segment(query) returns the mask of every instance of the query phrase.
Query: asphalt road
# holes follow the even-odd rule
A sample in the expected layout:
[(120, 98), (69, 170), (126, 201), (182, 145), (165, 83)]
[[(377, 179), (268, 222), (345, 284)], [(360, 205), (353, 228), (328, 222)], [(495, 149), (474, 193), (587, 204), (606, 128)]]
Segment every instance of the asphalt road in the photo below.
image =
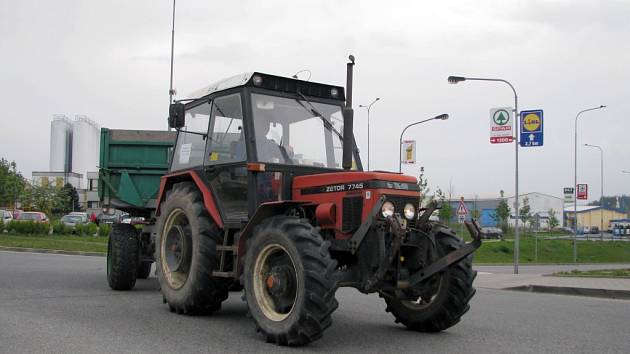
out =
[(96, 257), (0, 252), (0, 353), (60, 352), (68, 353), (79, 352), (109, 353), (126, 352), (190, 353), (301, 352), (335, 353), (340, 352), (382, 353), (431, 352), (460, 353), (494, 353), (629, 352), (630, 344), (627, 337), (630, 314), (630, 302), (626, 301), (481, 289), (473, 299), (470, 311), (457, 326), (438, 334), (415, 333), (395, 324), (378, 297), (362, 295), (352, 289), (341, 289), (337, 294), (340, 306), (333, 316), (333, 326), (326, 331), (323, 339), (303, 348), (287, 348), (265, 343), (255, 331), (251, 320), (245, 317), (246, 305), (241, 301), (239, 293), (233, 293), (219, 312), (207, 317), (191, 317), (172, 314), (162, 302), (155, 277), (139, 281), (135, 290), (130, 292), (114, 292), (107, 287), (105, 276), (105, 258)]

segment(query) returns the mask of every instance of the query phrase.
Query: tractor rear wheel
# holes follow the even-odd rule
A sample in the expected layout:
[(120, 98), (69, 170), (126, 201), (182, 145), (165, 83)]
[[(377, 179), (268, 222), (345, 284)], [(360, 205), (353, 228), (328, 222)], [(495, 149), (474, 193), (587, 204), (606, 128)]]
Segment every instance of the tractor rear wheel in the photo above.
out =
[(258, 331), (262, 332), (268, 342), (273, 342), (279, 345), (302, 345), (320, 338), (324, 330), (332, 324), (331, 314), (339, 306), (334, 296), (337, 286), (332, 276), (337, 264), (329, 255), (329, 242), (324, 242), (317, 229), (309, 224), (307, 220), (288, 216), (279, 216), (266, 219), (256, 230), (248, 245), (243, 274), (244, 298), (247, 302), (250, 314), (256, 323)]
[[(410, 329), (423, 332), (438, 332), (446, 329), (458, 323), (463, 315), (469, 310), (469, 301), (475, 293), (473, 286), (473, 281), (476, 275), (476, 271), (472, 270), (472, 254), (457, 263), (453, 264), (444, 271), (425, 281), (432, 282), (434, 291), (419, 297), (416, 301), (398, 299), (394, 297), (384, 296), (387, 306), (386, 311), (393, 314), (397, 323), (401, 323)], [(463, 241), (451, 231), (440, 225), (436, 225), (435, 239), (437, 243), (438, 253), (440, 257), (463, 246)]]
[(164, 300), (173, 312), (188, 314), (207, 314), (220, 309), (222, 303), (228, 296), (228, 284), (222, 279), (218, 279), (212, 276), (212, 272), (218, 268), (218, 257), (216, 245), (221, 242), (220, 231), (210, 217), (204, 206), (202, 196), (192, 183), (185, 182), (176, 184), (161, 207), (161, 214), (157, 225), (158, 234), (156, 242), (156, 266), (159, 280)]
[(109, 234), (107, 258), (107, 277), (110, 288), (114, 290), (130, 290), (135, 286), (138, 260), (139, 253), (138, 236), (136, 229), (132, 226), (128, 224), (114, 224)]

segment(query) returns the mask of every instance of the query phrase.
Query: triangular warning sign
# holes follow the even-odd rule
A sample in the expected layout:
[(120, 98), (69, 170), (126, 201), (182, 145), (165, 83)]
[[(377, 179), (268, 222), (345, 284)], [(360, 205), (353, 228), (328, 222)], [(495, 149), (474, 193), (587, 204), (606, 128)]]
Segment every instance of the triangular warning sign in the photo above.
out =
[(460, 201), (456, 212), (458, 216), (459, 215), (467, 215), (468, 213), (468, 211), (463, 201)]

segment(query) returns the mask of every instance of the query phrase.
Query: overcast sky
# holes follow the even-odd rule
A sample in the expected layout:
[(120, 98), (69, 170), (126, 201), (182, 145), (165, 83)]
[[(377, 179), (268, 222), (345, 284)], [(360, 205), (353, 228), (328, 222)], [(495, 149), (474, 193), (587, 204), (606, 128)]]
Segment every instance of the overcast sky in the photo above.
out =
[[(562, 188), (573, 183), (573, 123), (577, 111), (602, 104), (609, 107), (582, 115), (578, 131), (578, 182), (589, 183), (591, 200), (600, 198), (600, 151), (581, 146), (585, 143), (601, 145), (605, 153), (605, 195), (630, 193), (630, 174), (621, 174), (622, 169), (630, 170), (630, 1), (442, 1), (429, 3), (422, 1), (181, 1), (177, 2), (175, 53), (175, 85), (179, 98), (214, 81), (243, 72), (260, 71), (289, 77), (303, 68), (312, 71), (312, 81), (344, 85), (347, 54), (355, 55), (355, 132), (365, 165), (367, 158), (367, 117), (357, 104), (368, 104), (376, 97), (383, 98), (371, 110), (371, 169), (397, 170), (399, 133), (406, 124), (442, 113), (450, 113), (449, 121), (434, 121), (410, 129), (404, 138), (418, 140), (418, 165), (404, 166), (404, 172), (418, 176), (420, 166), (424, 166), (431, 188), (451, 189), (454, 196), (498, 196), (499, 190), (514, 193), (514, 144), (489, 144), (489, 108), (513, 105), (512, 91), (499, 83), (467, 82), (450, 86), (445, 79), (450, 75), (503, 78), (513, 83), (519, 95), (519, 109), (544, 109), (544, 147), (520, 149), (520, 192), (536, 191), (561, 196)], [(29, 178), (32, 170), (48, 170), (51, 115), (56, 114), (85, 114), (104, 127), (132, 129), (166, 129), (172, 1), (18, 1), (0, 0), (0, 94), (3, 114), (0, 132), (0, 156), (16, 161), (20, 170)]]

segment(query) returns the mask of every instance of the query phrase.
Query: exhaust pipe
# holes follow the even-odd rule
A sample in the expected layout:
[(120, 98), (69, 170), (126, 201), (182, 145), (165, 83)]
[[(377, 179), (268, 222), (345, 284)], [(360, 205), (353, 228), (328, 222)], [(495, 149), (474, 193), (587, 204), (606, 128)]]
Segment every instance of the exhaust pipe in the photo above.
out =
[(349, 55), (349, 61), (347, 65), (346, 100), (346, 106), (343, 110), (344, 127), (343, 132), (343, 151), (342, 168), (349, 171), (352, 167), (354, 143), (353, 134), (353, 120), (352, 97), (353, 71), (353, 67), (355, 63), (355, 59), (353, 55)]

